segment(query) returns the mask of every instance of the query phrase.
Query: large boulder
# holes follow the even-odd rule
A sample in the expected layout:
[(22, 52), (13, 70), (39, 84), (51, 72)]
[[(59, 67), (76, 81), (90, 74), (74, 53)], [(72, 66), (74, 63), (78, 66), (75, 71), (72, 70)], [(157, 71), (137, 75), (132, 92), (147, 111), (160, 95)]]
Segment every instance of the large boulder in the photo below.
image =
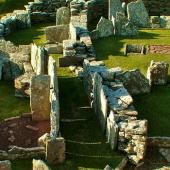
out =
[(113, 17), (116, 17), (116, 13), (119, 12), (123, 12), (124, 11), (122, 7), (122, 4), (120, 0), (109, 0), (109, 12), (108, 16), (111, 21), (113, 15)]
[(46, 40), (50, 42), (58, 42), (62, 43), (63, 40), (65, 40), (69, 39), (69, 25), (58, 25), (56, 26), (51, 26), (46, 28), (45, 30), (46, 36)]
[(56, 25), (63, 25), (71, 23), (70, 22), (70, 9), (67, 7), (62, 7), (58, 9), (56, 15)]
[(138, 27), (134, 25), (131, 21), (129, 21), (125, 15), (123, 14), (125, 13), (117, 12), (116, 17), (112, 17), (113, 26), (115, 30), (114, 31), (115, 34), (121, 36), (133, 36), (138, 35), (139, 31), (138, 32)]
[(157, 62), (151, 61), (151, 63), (149, 67), (148, 66), (147, 75), (148, 80), (149, 78), (149, 83), (152, 85), (163, 85), (167, 83), (168, 76), (168, 72), (169, 64), (164, 62)]
[(97, 25), (96, 29), (98, 32), (98, 36), (101, 37), (106, 37), (110, 36), (114, 34), (114, 29), (112, 21), (109, 20), (104, 18), (105, 17), (101, 17)]
[(150, 91), (150, 89), (149, 80), (145, 78), (145, 76), (137, 69), (133, 70), (132, 70), (121, 73), (116, 75), (115, 80), (118, 81), (122, 82), (125, 87), (131, 95), (135, 95), (145, 93), (149, 93)]
[(127, 5), (127, 7), (128, 19), (137, 26), (142, 27), (148, 27), (149, 25), (149, 16), (144, 4), (142, 0), (137, 0), (136, 2), (132, 2)]

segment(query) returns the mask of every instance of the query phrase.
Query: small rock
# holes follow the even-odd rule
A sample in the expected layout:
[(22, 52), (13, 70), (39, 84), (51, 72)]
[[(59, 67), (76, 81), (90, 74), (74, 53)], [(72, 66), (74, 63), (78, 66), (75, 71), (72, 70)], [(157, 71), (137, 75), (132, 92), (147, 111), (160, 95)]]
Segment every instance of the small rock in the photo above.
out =
[(34, 126), (28, 125), (25, 127), (30, 130), (37, 131), (40, 129)]

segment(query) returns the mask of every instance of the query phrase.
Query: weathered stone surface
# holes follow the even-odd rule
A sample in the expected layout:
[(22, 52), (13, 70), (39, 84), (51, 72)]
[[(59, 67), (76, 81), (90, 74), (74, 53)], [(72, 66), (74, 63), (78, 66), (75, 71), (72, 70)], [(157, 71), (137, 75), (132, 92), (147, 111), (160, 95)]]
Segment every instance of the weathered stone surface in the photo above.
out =
[(6, 161), (0, 161), (0, 170), (12, 170), (11, 166), (11, 162), (8, 160), (4, 160)]
[(115, 150), (116, 150), (117, 146), (118, 138), (118, 127), (114, 119), (114, 115), (113, 111), (111, 111), (109, 117), (107, 119), (107, 127), (106, 131), (107, 139), (110, 144), (112, 149)]
[(51, 102), (51, 107), (50, 120), (51, 128), (50, 135), (51, 139), (56, 139), (58, 137), (59, 131), (59, 121), (60, 113), (59, 100), (58, 96), (57, 96), (55, 91), (53, 90), (51, 90), (50, 100)]
[(115, 29), (114, 31), (116, 35), (123, 36), (133, 36), (138, 35), (139, 31), (138, 32), (138, 27), (134, 25), (131, 21), (128, 20), (124, 14), (125, 13), (117, 12), (116, 15), (116, 17), (112, 17), (112, 19), (113, 25)]
[(98, 32), (98, 37), (106, 37), (110, 36), (114, 34), (114, 30), (112, 21), (109, 20), (104, 18), (105, 17), (101, 17), (97, 25), (96, 29)]
[(71, 23), (70, 22), (70, 9), (67, 7), (62, 7), (58, 9), (57, 8), (56, 19), (56, 25), (63, 25)]
[(164, 148), (160, 148), (159, 151), (166, 160), (170, 163), (170, 149)]
[(109, 165), (105, 165), (107, 166), (103, 169), (106, 170), (113, 170)]
[(170, 137), (148, 137), (147, 141), (148, 145), (148, 146), (153, 147), (168, 148), (170, 148)]
[(117, 81), (118, 81), (122, 82), (125, 87), (131, 95), (135, 95), (143, 93), (149, 93), (150, 91), (150, 87), (149, 82), (141, 72), (137, 69), (134, 70), (128, 71), (127, 71), (123, 73), (117, 74), (116, 78), (114, 79)]
[(38, 146), (41, 147), (46, 147), (46, 144), (47, 140), (51, 139), (50, 138), (50, 134), (48, 133), (46, 133), (38, 139)]
[(130, 105), (133, 103), (133, 99), (132, 98), (128, 92), (123, 86), (122, 84), (116, 84), (110, 88), (109, 87), (105, 85), (104, 88), (105, 96), (106, 94), (107, 98), (110, 108), (115, 111), (119, 111), (127, 109), (129, 106)]
[(160, 28), (161, 27), (160, 22), (160, 17), (158, 16), (151, 16), (150, 19), (151, 28)]
[(94, 78), (93, 82), (94, 84), (93, 90), (94, 100), (93, 106), (95, 110), (95, 112), (100, 122), (101, 127), (103, 132), (104, 132), (106, 128), (107, 116), (107, 99), (105, 94), (104, 91), (102, 83), (102, 77), (97, 73), (94, 74)]
[(15, 79), (15, 96), (18, 97), (29, 97), (30, 95), (30, 83), (31, 79), (34, 74), (32, 73), (28, 73), (28, 72), (24, 74)]
[(65, 145), (64, 138), (61, 137), (59, 138), (47, 140), (46, 147), (46, 160), (47, 160), (49, 164), (55, 164), (62, 163), (65, 159)]
[(46, 39), (47, 41), (55, 43), (56, 42), (60, 42), (60, 43), (64, 40), (70, 39), (69, 38), (69, 25), (59, 25), (55, 26), (47, 27), (45, 30), (46, 35)]
[(50, 56), (49, 58), (48, 65), (48, 75), (50, 75), (50, 81), (51, 79), (50, 85), (50, 87), (52, 90), (53, 88), (58, 98), (59, 91), (58, 86), (57, 70), (57, 67), (56, 62), (53, 58), (53, 57)]
[(45, 49), (46, 49), (48, 54), (62, 54), (63, 50), (63, 47), (61, 43), (56, 43), (58, 44), (47, 44), (45, 45)]
[(170, 29), (170, 16), (160, 16), (160, 24), (161, 28), (165, 28)]
[(33, 121), (34, 120), (48, 120), (50, 117), (50, 99), (49, 101), (50, 95), (50, 76), (44, 75), (39, 75), (37, 76), (33, 76), (31, 80), (31, 88), (30, 103), (32, 114)]
[(149, 78), (149, 83), (152, 85), (165, 85), (167, 82), (168, 76), (168, 72), (169, 64), (164, 62), (157, 62), (151, 61), (151, 63), (149, 67), (148, 66), (147, 75), (148, 80)]
[(136, 2), (132, 2), (127, 5), (127, 8), (128, 18), (131, 22), (137, 26), (142, 27), (148, 27), (149, 25), (149, 17), (146, 9), (144, 4), (142, 0), (137, 0)]
[(33, 169), (31, 170), (51, 170), (45, 163), (45, 162), (41, 160), (37, 160), (33, 159), (32, 163), (33, 165)]
[(147, 50), (147, 46), (142, 45), (130, 44), (126, 44), (124, 48), (124, 54), (127, 55), (129, 53), (134, 54), (132, 53), (137, 54), (146, 54)]
[(123, 10), (122, 5), (120, 0), (109, 0), (109, 15), (108, 13), (109, 20), (112, 20), (112, 16), (115, 17), (116, 17), (116, 13), (119, 12), (123, 12)]

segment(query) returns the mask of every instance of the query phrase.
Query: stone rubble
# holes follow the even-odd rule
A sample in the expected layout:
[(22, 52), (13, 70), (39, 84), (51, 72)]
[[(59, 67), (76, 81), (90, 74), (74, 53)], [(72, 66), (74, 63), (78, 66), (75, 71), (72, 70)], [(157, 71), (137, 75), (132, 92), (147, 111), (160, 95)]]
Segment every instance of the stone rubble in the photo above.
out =
[(149, 80), (150, 85), (163, 85), (167, 84), (168, 76), (168, 72), (169, 64), (168, 64), (164, 62), (155, 62), (152, 60), (149, 67), (148, 68), (147, 73), (147, 77)]

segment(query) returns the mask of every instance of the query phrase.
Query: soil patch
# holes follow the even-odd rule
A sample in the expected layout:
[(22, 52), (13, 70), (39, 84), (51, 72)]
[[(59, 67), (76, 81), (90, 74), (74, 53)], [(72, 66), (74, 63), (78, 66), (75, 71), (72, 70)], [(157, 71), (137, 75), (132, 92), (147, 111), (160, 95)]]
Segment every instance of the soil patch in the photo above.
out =
[(39, 121), (41, 122), (34, 121), (30, 118), (32, 117), (14, 117), (5, 120), (0, 123), (0, 130), (1, 128), (0, 135), (0, 150), (7, 150), (9, 146), (14, 145), (21, 147), (33, 147), (37, 146), (37, 139), (45, 133), (46, 133), (50, 131), (50, 122), (48, 121)]

